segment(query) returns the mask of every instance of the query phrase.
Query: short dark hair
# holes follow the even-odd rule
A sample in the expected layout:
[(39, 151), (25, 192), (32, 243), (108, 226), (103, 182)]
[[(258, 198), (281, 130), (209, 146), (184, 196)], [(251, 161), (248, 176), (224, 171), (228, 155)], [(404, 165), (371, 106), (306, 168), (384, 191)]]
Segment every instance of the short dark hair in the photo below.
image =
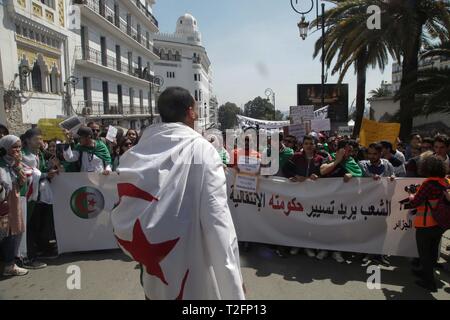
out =
[(1, 131), (3, 130), (5, 134), (5, 135), (9, 135), (9, 131), (7, 127), (5, 125), (1, 124), (0, 125), (0, 131)]
[(424, 139), (423, 137), (422, 144), (426, 143), (427, 144), (433, 145), (434, 143), (434, 139), (430, 137), (425, 137)]
[(337, 148), (338, 150), (346, 147), (349, 145), (350, 145), (350, 141), (345, 139), (344, 140), (340, 140), (337, 145)]
[(195, 101), (189, 91), (183, 88), (179, 87), (169, 87), (161, 94), (158, 100), (158, 107), (159, 111), (162, 121), (167, 123), (176, 122), (183, 122), (185, 119), (187, 110), (195, 105)]
[(359, 144), (356, 140), (350, 139), (351, 140), (347, 140), (349, 141), (349, 145), (350, 145), (354, 148), (359, 148)]
[(86, 126), (89, 127), (93, 125), (97, 125), (100, 126), (100, 124), (94, 121), (91, 121), (87, 123)]
[(307, 140), (309, 140), (313, 142), (315, 145), (316, 143), (316, 139), (311, 135), (305, 135), (303, 139), (303, 143)]
[(370, 148), (375, 149), (377, 152), (381, 153), (383, 148), (383, 146), (379, 143), (372, 143), (367, 147)]
[(412, 134), (411, 133), (410, 140), (410, 141), (415, 138), (420, 139), (418, 140), (422, 141), (422, 136), (421, 138), (420, 134), (416, 133)]
[(81, 126), (83, 127), (80, 127), (77, 133), (80, 137), (87, 137), (91, 138), (93, 137), (93, 133), (92, 129), (86, 126)]
[(393, 151), (393, 146), (391, 142), (387, 141), (382, 141), (379, 143), (383, 146), (381, 147), (390, 150), (388, 151)]
[(448, 137), (449, 136), (443, 135), (436, 135), (434, 139), (433, 144), (437, 142), (438, 142), (442, 143), (446, 145), (446, 147), (449, 147), (450, 143), (450, 141)]
[(34, 137), (42, 134), (41, 130), (37, 128), (31, 128), (33, 129), (29, 129), (21, 136), (22, 140), (26, 141)]
[(424, 157), (419, 163), (419, 172), (422, 177), (436, 177), (445, 178), (447, 173), (447, 166), (446, 162), (439, 158), (438, 156), (434, 155), (429, 155), (431, 156)]

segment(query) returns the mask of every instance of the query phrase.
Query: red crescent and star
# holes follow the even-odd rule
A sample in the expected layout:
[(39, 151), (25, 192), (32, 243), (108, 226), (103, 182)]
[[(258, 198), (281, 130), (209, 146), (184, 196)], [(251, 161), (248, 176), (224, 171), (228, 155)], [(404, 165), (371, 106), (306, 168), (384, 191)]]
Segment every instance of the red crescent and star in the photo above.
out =
[[(134, 260), (138, 262), (144, 266), (147, 273), (160, 279), (165, 285), (169, 285), (166, 279), (160, 264), (170, 253), (176, 245), (180, 238), (178, 238), (159, 243), (152, 243), (147, 238), (143, 231), (140, 220), (137, 219), (133, 228), (133, 235), (131, 241), (121, 239), (116, 236), (119, 244), (132, 256)], [(119, 198), (120, 199), (125, 196), (142, 199), (151, 202), (159, 200), (145, 191), (131, 184), (118, 184)], [(183, 278), (179, 294), (176, 299), (179, 300), (183, 299), (184, 290), (189, 272), (188, 268)]]

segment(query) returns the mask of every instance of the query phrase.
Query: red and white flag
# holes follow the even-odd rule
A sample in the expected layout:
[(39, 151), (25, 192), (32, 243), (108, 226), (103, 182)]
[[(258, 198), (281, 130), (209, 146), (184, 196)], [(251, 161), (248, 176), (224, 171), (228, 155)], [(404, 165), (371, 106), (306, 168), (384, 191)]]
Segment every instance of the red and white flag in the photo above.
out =
[(184, 124), (178, 123), (162, 123), (147, 128), (138, 145), (122, 156), (119, 170), (119, 179), (118, 188), (119, 201), (111, 215), (115, 235), (121, 248), (143, 267), (143, 284), (146, 296), (150, 299), (186, 299), (190, 300), (203, 299), (244, 299), (243, 284), (240, 268), (237, 238), (227, 201), (226, 180), (220, 157), (212, 145), (199, 134)]

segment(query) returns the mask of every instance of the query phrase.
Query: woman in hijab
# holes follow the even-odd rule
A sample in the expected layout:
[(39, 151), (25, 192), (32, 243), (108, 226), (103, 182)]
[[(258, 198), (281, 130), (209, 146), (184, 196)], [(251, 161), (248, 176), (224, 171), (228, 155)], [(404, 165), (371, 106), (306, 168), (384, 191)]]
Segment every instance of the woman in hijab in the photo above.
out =
[(18, 267), (14, 262), (17, 244), (20, 240), (22, 234), (25, 230), (25, 226), (19, 199), (20, 199), (20, 188), (26, 184), (26, 177), (21, 162), (22, 158), (21, 147), (21, 139), (13, 135), (7, 135), (0, 139), (0, 214), (1, 218), (0, 231), (0, 247), (2, 255), (2, 259), (5, 264), (3, 276), (19, 276), (27, 274), (28, 270)]

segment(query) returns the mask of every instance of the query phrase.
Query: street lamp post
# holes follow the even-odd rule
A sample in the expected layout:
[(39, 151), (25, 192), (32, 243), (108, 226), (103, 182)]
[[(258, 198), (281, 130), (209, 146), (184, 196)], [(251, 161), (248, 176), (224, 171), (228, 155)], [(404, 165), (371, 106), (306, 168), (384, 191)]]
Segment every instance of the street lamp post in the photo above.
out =
[[(164, 83), (164, 79), (160, 76), (156, 75), (157, 76), (153, 76), (150, 80), (150, 95), (149, 99), (150, 115), (151, 116), (150, 120), (150, 124), (153, 124), (154, 119), (153, 104), (153, 90), (156, 85), (158, 88), (156, 92), (154, 92), (160, 94), (161, 87), (162, 87)], [(155, 104), (157, 104), (156, 94), (155, 97)]]
[[(325, 88), (325, 55), (324, 51), (325, 41), (325, 15), (324, 17), (325, 9), (325, 4), (321, 2), (321, 26), (320, 28), (322, 32), (322, 36), (321, 47), (322, 48), (321, 63), (322, 70), (321, 71), (321, 109), (325, 106), (324, 100)], [(293, 10), (302, 16), (300, 21), (297, 26), (298, 26), (301, 39), (305, 40), (308, 34), (309, 22), (305, 20), (305, 15), (312, 11), (314, 7), (314, 2), (315, 1), (311, 0), (311, 5), (309, 9), (305, 11), (301, 11), (295, 6), (299, 4), (299, 0), (291, 0), (291, 5)], [(318, 18), (318, 8), (319, 8), (318, 4), (318, 0), (316, 0), (316, 18)], [(319, 25), (317, 27), (319, 30)]]
[(269, 102), (271, 97), (273, 102), (274, 108), (274, 122), (276, 119), (276, 108), (275, 93), (271, 88), (267, 88), (265, 91), (265, 94)]
[(205, 101), (204, 106), (204, 129), (206, 134), (207, 120), (207, 104)]
[(72, 86), (74, 91), (80, 79), (74, 76), (70, 76), (64, 83), (65, 89), (64, 96), (64, 100), (66, 108), (67, 115), (71, 117), (73, 109), (72, 102), (72, 96), (70, 86)]

